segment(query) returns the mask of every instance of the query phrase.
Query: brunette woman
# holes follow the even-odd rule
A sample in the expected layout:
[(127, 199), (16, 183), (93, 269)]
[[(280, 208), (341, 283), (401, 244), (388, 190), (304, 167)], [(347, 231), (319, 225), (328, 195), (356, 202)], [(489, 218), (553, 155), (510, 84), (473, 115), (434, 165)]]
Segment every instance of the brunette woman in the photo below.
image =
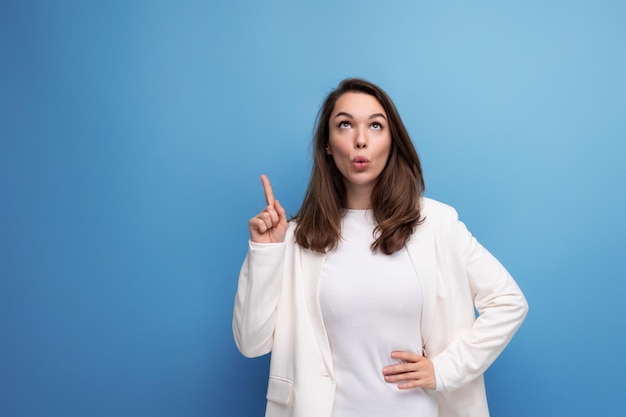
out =
[(483, 374), (509, 342), (527, 314), (526, 300), (509, 273), (468, 231), (453, 208), (423, 196), (424, 184), (420, 160), (393, 102), (380, 87), (360, 79), (346, 79), (328, 95), (318, 115), (312, 173), (303, 203), (295, 217), (288, 222), (285, 211), (275, 197), (268, 177), (262, 176), (267, 206), (249, 221), (250, 247), (240, 273), (232, 329), (240, 352), (251, 357), (272, 353), (267, 394), (266, 416), (297, 417), (432, 417), (489, 416)]

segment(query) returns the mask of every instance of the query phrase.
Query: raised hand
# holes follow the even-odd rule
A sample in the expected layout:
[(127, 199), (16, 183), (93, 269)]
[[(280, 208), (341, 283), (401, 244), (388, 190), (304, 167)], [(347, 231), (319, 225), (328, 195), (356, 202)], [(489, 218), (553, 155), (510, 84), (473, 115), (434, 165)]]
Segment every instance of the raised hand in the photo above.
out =
[(398, 382), (398, 389), (424, 388), (433, 390), (436, 389), (436, 380), (434, 368), (432, 361), (425, 357), (412, 352), (404, 351), (395, 351), (390, 355), (394, 359), (398, 359), (404, 361), (404, 363), (383, 367), (383, 373), (385, 381), (391, 383)]
[(251, 241), (258, 243), (279, 243), (284, 241), (288, 223), (287, 222), (285, 211), (278, 201), (274, 197), (272, 188), (269, 180), (266, 175), (261, 175), (261, 180), (264, 188), (265, 198), (267, 204), (264, 210), (249, 220), (249, 229)]

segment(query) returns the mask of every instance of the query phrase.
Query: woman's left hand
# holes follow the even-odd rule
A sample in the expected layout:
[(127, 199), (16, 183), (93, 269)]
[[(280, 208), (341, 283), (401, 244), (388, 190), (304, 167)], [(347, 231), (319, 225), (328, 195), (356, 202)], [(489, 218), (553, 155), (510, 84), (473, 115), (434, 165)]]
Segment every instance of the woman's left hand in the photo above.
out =
[(404, 361), (404, 363), (383, 367), (383, 373), (385, 381), (390, 383), (399, 382), (398, 387), (400, 389), (423, 388), (432, 390), (436, 389), (436, 380), (434, 368), (432, 361), (425, 357), (412, 352), (404, 351), (395, 351), (390, 354), (392, 358)]

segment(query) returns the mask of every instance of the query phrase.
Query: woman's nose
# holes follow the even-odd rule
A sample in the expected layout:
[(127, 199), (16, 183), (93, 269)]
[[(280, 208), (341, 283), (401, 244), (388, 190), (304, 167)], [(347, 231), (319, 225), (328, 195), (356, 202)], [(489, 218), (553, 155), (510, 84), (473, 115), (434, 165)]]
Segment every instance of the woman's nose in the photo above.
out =
[(355, 147), (358, 149), (363, 149), (367, 148), (367, 138), (366, 138), (364, 133), (360, 129), (356, 131), (355, 143)]

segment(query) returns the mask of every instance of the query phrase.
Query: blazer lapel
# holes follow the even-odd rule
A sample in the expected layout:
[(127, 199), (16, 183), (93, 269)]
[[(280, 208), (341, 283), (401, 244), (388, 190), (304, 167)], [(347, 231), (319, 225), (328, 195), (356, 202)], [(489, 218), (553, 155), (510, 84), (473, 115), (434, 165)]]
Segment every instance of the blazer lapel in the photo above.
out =
[(334, 375), (331, 351), (323, 319), (319, 305), (319, 287), (325, 255), (305, 249), (301, 249), (301, 269), (303, 276), (303, 282), (306, 304), (312, 327), (320, 350), (324, 361), (330, 375)]
[(422, 288), (422, 310), (421, 323), (422, 341), (425, 347), (427, 346), (433, 327), (437, 294), (436, 270), (436, 247), (433, 234), (431, 228), (426, 224), (419, 225), (406, 246), (412, 263)]

